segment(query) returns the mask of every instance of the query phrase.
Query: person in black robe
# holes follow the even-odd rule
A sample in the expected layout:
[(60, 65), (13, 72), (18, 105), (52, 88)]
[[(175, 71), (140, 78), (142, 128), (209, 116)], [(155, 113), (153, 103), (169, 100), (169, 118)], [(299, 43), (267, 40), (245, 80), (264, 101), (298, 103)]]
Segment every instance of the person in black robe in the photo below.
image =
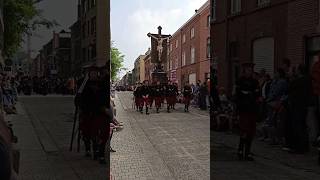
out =
[(240, 160), (244, 159), (248, 161), (252, 161), (255, 160), (251, 156), (251, 146), (256, 130), (256, 123), (258, 116), (258, 107), (257, 100), (259, 96), (259, 82), (253, 78), (253, 70), (254, 64), (250, 63), (246, 63), (242, 65), (243, 69), (243, 75), (237, 80), (236, 87), (236, 104), (238, 109), (239, 117), (240, 140), (238, 150), (238, 156)]
[(162, 98), (161, 100), (162, 95), (164, 92), (163, 85), (160, 84), (160, 81), (157, 81), (157, 83), (154, 88), (154, 92), (153, 95), (154, 93), (155, 102), (156, 112), (159, 113), (159, 109), (161, 108)]
[(199, 91), (199, 95), (200, 109), (203, 110), (207, 110), (207, 105), (206, 98), (208, 94), (208, 87), (206, 82), (204, 82), (200, 87)]
[(108, 112), (107, 107), (109, 107), (110, 102), (107, 101), (109, 95), (108, 91), (109, 87), (107, 87), (107, 80), (104, 79), (104, 77), (99, 77), (99, 73), (98, 68), (92, 68), (89, 72), (89, 78), (84, 87), (82, 92), (81, 92), (79, 105), (80, 105), (81, 118), (80, 123), (80, 128), (85, 145), (86, 151), (86, 156), (91, 157), (91, 146), (92, 144), (93, 157), (95, 160), (99, 159), (100, 164), (106, 164), (105, 155), (106, 144), (109, 138), (108, 120), (110, 121), (110, 117), (108, 117)]
[(187, 81), (183, 89), (183, 99), (185, 106), (184, 110), (185, 112), (189, 112), (189, 110), (190, 102), (192, 98), (192, 91), (191, 87)]
[(297, 74), (295, 78), (289, 83), (288, 98), (288, 107), (289, 111), (288, 116), (288, 129), (289, 133), (288, 140), (288, 147), (290, 152), (302, 154), (301, 153), (306, 153), (309, 149), (309, 140), (307, 127), (306, 120), (311, 94), (311, 79), (308, 77), (306, 68), (302, 65), (300, 65), (297, 70)]

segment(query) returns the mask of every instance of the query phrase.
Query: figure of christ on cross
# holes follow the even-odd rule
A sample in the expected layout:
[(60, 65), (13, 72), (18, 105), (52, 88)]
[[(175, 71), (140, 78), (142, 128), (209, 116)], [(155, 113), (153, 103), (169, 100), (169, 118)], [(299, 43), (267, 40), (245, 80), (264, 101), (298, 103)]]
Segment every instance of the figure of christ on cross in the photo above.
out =
[(166, 38), (160, 38), (162, 37), (158, 38), (157, 37), (158, 44), (157, 48), (158, 52), (158, 58), (160, 64), (161, 60), (161, 59), (163, 51), (163, 40)]

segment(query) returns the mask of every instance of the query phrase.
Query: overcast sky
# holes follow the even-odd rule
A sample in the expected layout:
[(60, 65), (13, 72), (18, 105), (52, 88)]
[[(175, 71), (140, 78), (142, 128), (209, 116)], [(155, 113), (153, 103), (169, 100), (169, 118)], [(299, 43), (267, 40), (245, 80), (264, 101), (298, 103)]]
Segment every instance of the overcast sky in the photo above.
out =
[[(180, 27), (191, 17), (195, 14), (195, 9), (199, 9), (207, 0), (111, 0), (111, 27), (112, 39), (115, 43), (115, 45), (125, 56), (125, 67), (131, 70), (135, 60), (140, 54), (144, 54), (150, 46), (150, 40), (147, 36), (147, 33), (157, 33), (157, 26), (162, 25), (162, 34), (172, 34)], [(56, 20), (61, 26), (54, 28), (57, 32), (63, 29), (69, 30), (69, 27), (76, 21), (77, 13), (77, 0), (45, 0), (38, 5), (43, 10), (43, 14), (46, 18)], [(36, 34), (32, 39), (32, 50), (34, 50), (34, 55), (46, 43), (52, 38), (52, 30), (41, 29), (34, 33)]]

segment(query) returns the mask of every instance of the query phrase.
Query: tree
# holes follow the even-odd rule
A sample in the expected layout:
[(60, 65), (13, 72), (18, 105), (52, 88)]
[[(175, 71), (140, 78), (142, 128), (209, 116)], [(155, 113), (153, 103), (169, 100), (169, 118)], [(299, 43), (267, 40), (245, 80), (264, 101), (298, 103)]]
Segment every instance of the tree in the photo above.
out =
[(117, 75), (123, 68), (124, 57), (125, 57), (119, 50), (119, 49), (115, 47), (113, 43), (112, 42), (111, 49), (111, 77), (112, 81), (115, 81), (117, 77)]
[(18, 50), (22, 42), (24, 42), (23, 38), (27, 35), (32, 35), (32, 32), (41, 26), (44, 26), (48, 28), (58, 25), (55, 21), (50, 21), (42, 16), (42, 11), (36, 8), (36, 4), (43, 0), (4, 0), (3, 7), (3, 15), (5, 31), (4, 32), (4, 56), (11, 57)]

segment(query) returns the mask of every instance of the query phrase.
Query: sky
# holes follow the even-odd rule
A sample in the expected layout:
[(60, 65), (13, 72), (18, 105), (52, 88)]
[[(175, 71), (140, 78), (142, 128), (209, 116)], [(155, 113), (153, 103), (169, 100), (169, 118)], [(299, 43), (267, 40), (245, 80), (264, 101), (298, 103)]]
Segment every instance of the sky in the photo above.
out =
[[(172, 34), (177, 30), (189, 19), (194, 15), (195, 9), (199, 9), (207, 0), (111, 0), (111, 38), (115, 45), (125, 56), (124, 63), (124, 67), (129, 70), (133, 69), (135, 59), (140, 55), (145, 53), (148, 49), (150, 47), (151, 41), (147, 36), (148, 32), (157, 33), (157, 27), (162, 25), (162, 34)], [(38, 7), (43, 10), (43, 16), (52, 20), (56, 20), (59, 24), (59, 26), (49, 30), (43, 28), (36, 31), (31, 41), (31, 47), (34, 57), (44, 44), (46, 44), (52, 37), (52, 31), (54, 30), (58, 32), (64, 29), (69, 31), (69, 27), (77, 20), (77, 4), (78, 0), (45, 0), (39, 4)], [(25, 51), (27, 46), (22, 46)], [(120, 73), (124, 74), (125, 72)]]
[[(34, 35), (31, 39), (31, 46), (32, 54), (33, 58), (37, 53), (42, 47), (44, 45), (53, 37), (53, 31), (59, 32), (63, 29), (67, 31), (70, 31), (69, 27), (76, 21), (77, 17), (77, 4), (78, 0), (44, 0), (38, 4), (37, 7), (43, 11), (42, 13), (43, 17), (44, 17), (50, 20), (54, 20), (58, 22), (59, 26), (55, 27), (52, 29), (41, 28), (35, 31)], [(26, 45), (23, 45), (23, 50), (27, 50)]]
[[(111, 36), (115, 46), (125, 55), (124, 65), (128, 70), (132, 70), (134, 66), (134, 62), (138, 56), (145, 53), (151, 45), (151, 41), (147, 36), (148, 32), (154, 33), (158, 33), (157, 27), (162, 25), (162, 34), (173, 34), (189, 19), (194, 15), (196, 9), (198, 9), (208, 0), (111, 0)], [(125, 72), (120, 73), (124, 74)]]

